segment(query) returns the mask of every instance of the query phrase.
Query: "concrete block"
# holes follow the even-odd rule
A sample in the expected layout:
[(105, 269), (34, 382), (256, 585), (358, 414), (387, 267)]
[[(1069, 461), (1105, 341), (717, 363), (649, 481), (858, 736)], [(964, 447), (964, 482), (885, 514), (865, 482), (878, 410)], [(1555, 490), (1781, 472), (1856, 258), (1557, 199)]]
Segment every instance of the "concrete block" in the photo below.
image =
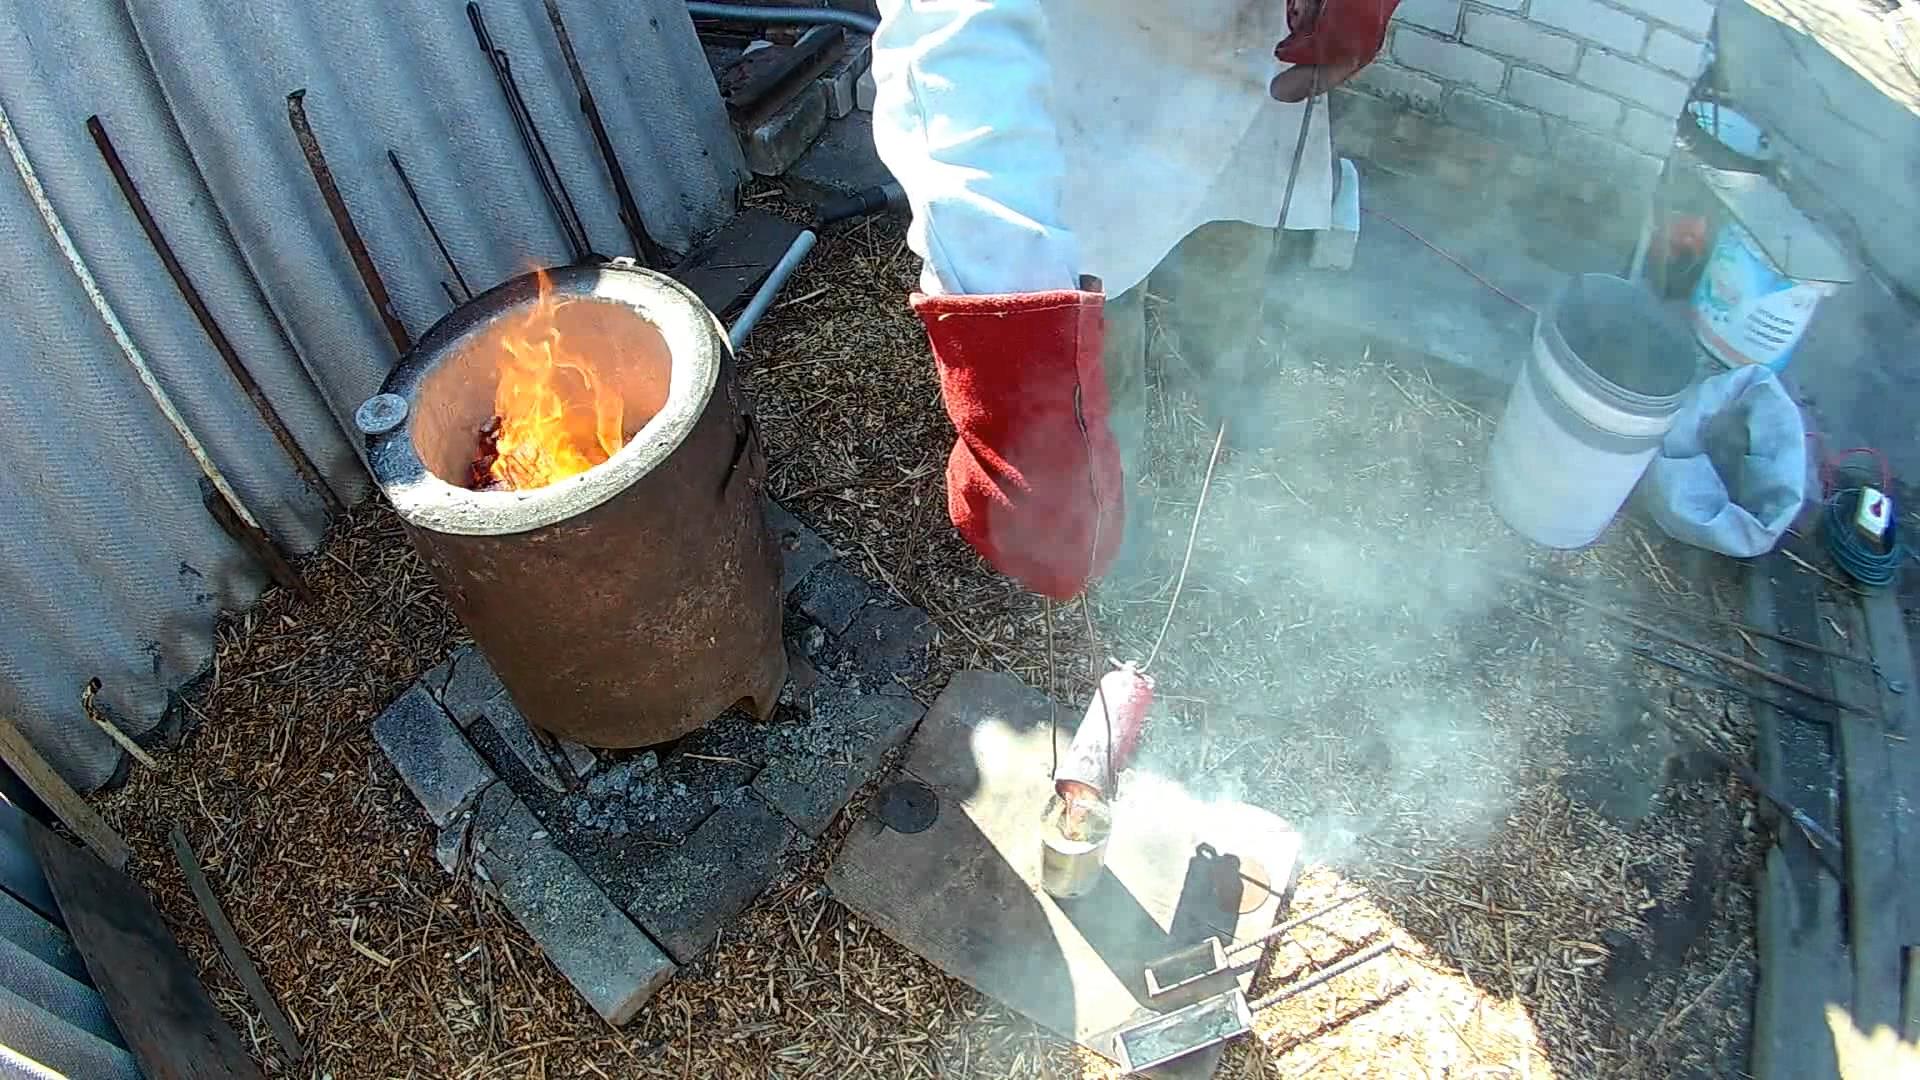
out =
[(1671, 153), (1676, 137), (1676, 123), (1674, 118), (1662, 118), (1636, 108), (1628, 108), (1619, 128), (1621, 141), (1636, 150), (1665, 158)]
[(1533, 0), (1527, 14), (1531, 20), (1601, 45), (1606, 48), (1628, 55), (1637, 55), (1647, 40), (1649, 27), (1641, 18), (1594, 0)]
[(1704, 38), (1712, 28), (1716, 5), (1714, 0), (1612, 0), (1619, 6), (1680, 28), (1696, 36)]
[(533, 938), (545, 955), (604, 1020), (616, 1026), (627, 1022), (676, 970), (676, 964), (603, 894), (579, 866), (559, 849), (532, 812), (502, 785), (494, 786), (475, 812), (474, 859), (520, 926)]
[(1315, 232), (1309, 262), (1311, 269), (1344, 271), (1351, 269), (1357, 249), (1360, 226), (1360, 176), (1352, 160), (1341, 158), (1340, 171), (1332, 208), (1332, 228)]
[(1657, 115), (1676, 117), (1690, 94), (1689, 82), (1635, 61), (1590, 50), (1580, 61), (1578, 77), (1581, 82), (1614, 95), (1645, 106)]
[(1612, 131), (1618, 123), (1622, 107), (1617, 101), (1605, 95), (1553, 76), (1524, 69), (1517, 69), (1513, 72), (1506, 95), (1516, 103), (1602, 131)]
[(871, 39), (857, 34), (849, 40), (842, 57), (821, 74), (819, 81), (827, 88), (829, 116), (835, 120), (850, 114), (857, 106), (857, 84), (869, 71), (871, 63)]
[(455, 651), (447, 660), (448, 670), (439, 690), (439, 702), (463, 728), (481, 716), (486, 705), (505, 690), (485, 657), (476, 647), (468, 646)]
[(834, 550), (807, 525), (773, 500), (769, 499), (763, 503), (767, 524), (782, 555), (782, 595), (788, 595), (816, 567), (835, 556)]
[[(434, 852), (436, 860), (448, 874), (458, 876), (469, 855), (473, 814), (470, 809), (462, 811), (450, 822), (439, 830), (435, 842)], [(481, 799), (486, 798), (483, 791)]]
[(1505, 76), (1506, 64), (1497, 58), (1470, 47), (1442, 39), (1408, 27), (1400, 27), (1394, 31), (1392, 41), (1392, 58), (1401, 64), (1448, 80), (1467, 84), (1486, 91), (1497, 91)]
[(1580, 45), (1575, 39), (1543, 29), (1527, 20), (1486, 12), (1472, 11), (1467, 14), (1463, 40), (1473, 46), (1561, 74), (1571, 73), (1576, 66)]
[(581, 744), (565, 739), (557, 739), (558, 746), (563, 757), (570, 768), (575, 779), (586, 778), (598, 765), (598, 757), (592, 749)]
[(1657, 28), (1652, 33), (1643, 55), (1649, 63), (1677, 74), (1690, 80), (1698, 76), (1704, 64), (1706, 45), (1705, 41), (1697, 41), (1665, 28)]
[(1394, 17), (1398, 21), (1415, 25), (1451, 36), (1458, 34), (1462, 5), (1461, 0), (1402, 0)]
[(822, 685), (812, 693), (812, 723), (797, 728), (789, 737), (803, 744), (776, 756), (754, 780), (752, 788), (799, 829), (818, 838), (856, 791), (877, 773), (885, 754), (903, 743), (926, 712), (911, 698), (886, 694), (866, 694), (850, 688)]
[(1545, 154), (1547, 147), (1544, 123), (1539, 113), (1464, 90), (1455, 90), (1448, 97), (1443, 110), (1443, 118), (1461, 128), (1489, 137), (1528, 153)]
[(901, 681), (911, 682), (927, 675), (934, 630), (925, 613), (916, 608), (881, 601), (863, 608), (827, 654), (832, 667), (848, 665), (869, 689), (899, 691)]
[(870, 114), (857, 112), (830, 123), (821, 136), (781, 178), (781, 184), (796, 198), (816, 205), (861, 192), (891, 181), (893, 177), (880, 158), (875, 145)]
[[(1443, 89), (1442, 84), (1431, 78), (1385, 61), (1376, 61), (1356, 74), (1350, 84), (1356, 89), (1364, 90), (1378, 98), (1421, 111), (1436, 111), (1439, 107)], [(1336, 100), (1341, 96), (1350, 98), (1356, 95), (1335, 90)]]
[(873, 588), (866, 579), (841, 560), (835, 559), (822, 564), (806, 577), (794, 591), (792, 598), (798, 609), (812, 621), (836, 635), (843, 634), (855, 616), (874, 596)]
[(663, 850), (641, 873), (642, 883), (625, 905), (628, 913), (680, 964), (690, 963), (710, 947), (722, 926), (744, 910), (778, 874), (783, 856), (797, 834), (785, 818), (749, 791), (741, 789), (679, 846)]
[[(539, 783), (553, 792), (564, 792), (572, 786), (561, 774), (540, 735), (536, 733), (509, 696), (503, 691), (483, 708), (483, 718), (521, 767)], [(504, 766), (504, 762), (495, 761), (496, 767)]]
[(443, 827), (495, 779), (493, 774), (447, 713), (423, 686), (415, 685), (390, 704), (373, 723), (374, 738), (435, 825)]
[(875, 79), (870, 69), (859, 77), (856, 83), (855, 95), (856, 109), (870, 112), (873, 108), (877, 89)]
[(825, 128), (828, 121), (828, 91), (817, 81), (808, 85), (788, 104), (759, 126), (742, 136), (742, 147), (746, 162), (751, 171), (761, 176), (779, 176), (801, 157)]

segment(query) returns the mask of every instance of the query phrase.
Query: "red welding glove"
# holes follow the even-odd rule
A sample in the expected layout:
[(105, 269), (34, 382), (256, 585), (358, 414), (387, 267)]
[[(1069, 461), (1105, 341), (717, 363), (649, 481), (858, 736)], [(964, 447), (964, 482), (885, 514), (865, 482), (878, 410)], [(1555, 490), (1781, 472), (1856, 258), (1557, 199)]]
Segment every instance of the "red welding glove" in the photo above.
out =
[(1298, 67), (1282, 74), (1274, 81), (1272, 92), (1277, 99), (1291, 101), (1304, 100), (1308, 86), (1317, 77), (1317, 87), (1323, 92), (1343, 83), (1378, 55), (1399, 0), (1288, 0), (1289, 36), (1274, 49), (1277, 60)]
[(958, 434), (947, 467), (949, 516), (962, 535), (989, 563), (1030, 590), (1055, 599), (1070, 599), (1107, 568), (1120, 542), (1124, 517), (1122, 473), (1118, 450), (1108, 425), (1108, 399), (1102, 364), (1103, 296), (1096, 291), (1061, 290), (1021, 294), (913, 296), (912, 305), (925, 324), (940, 377), (944, 404)]

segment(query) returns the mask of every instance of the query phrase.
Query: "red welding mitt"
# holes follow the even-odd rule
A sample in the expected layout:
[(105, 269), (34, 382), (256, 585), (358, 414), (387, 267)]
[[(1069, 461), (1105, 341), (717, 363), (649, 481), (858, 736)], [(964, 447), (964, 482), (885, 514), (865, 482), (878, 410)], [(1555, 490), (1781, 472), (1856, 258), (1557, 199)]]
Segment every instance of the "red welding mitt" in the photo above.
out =
[(945, 407), (958, 433), (947, 467), (949, 517), (966, 540), (998, 570), (1033, 591), (1061, 601), (1079, 593), (1110, 564), (1121, 538), (1124, 515), (1122, 473), (1118, 451), (1108, 424), (1108, 398), (1102, 366), (1103, 296), (1096, 291), (1060, 290), (1024, 294), (912, 296), (912, 306), (925, 325), (939, 373)]
[(1275, 47), (1275, 58), (1287, 64), (1323, 68), (1321, 89), (1337, 86), (1376, 57), (1384, 42), (1389, 22), (1400, 0), (1288, 0), (1289, 35)]

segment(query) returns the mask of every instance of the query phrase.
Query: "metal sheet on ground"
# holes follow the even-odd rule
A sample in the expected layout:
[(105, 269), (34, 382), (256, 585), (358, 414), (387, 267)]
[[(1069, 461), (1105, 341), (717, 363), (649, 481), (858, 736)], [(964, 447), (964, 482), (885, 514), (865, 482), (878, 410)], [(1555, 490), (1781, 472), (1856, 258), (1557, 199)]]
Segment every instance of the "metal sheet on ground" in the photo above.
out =
[(29, 821), (27, 831), (63, 918), (99, 992), (143, 1074), (155, 1080), (258, 1080), (262, 1075), (210, 999), (198, 975), (146, 894), (128, 878), (38, 823)]
[[(1197, 804), (1144, 813), (1132, 810), (1123, 786), (1106, 871), (1093, 891), (1076, 901), (1057, 902), (1041, 890), (1038, 822), (1051, 791), (1048, 704), (1040, 694), (1008, 676), (963, 671), (936, 701), (909, 746), (901, 772), (935, 789), (940, 810), (932, 826), (911, 836), (891, 831), (870, 815), (856, 823), (827, 879), (837, 900), (946, 972), (1060, 1035), (1112, 1058), (1114, 1030), (1160, 1012), (1147, 1007), (1144, 967), (1169, 952), (1224, 930), (1243, 940), (1272, 925), (1293, 875), (1300, 839), (1280, 818), (1244, 804)], [(1188, 872), (1201, 843), (1263, 869), (1275, 888), (1238, 915), (1223, 911), (1207, 873)], [(1209, 1076), (1222, 1053), (1217, 1047), (1156, 1076)], [(1058, 748), (1064, 754), (1078, 710), (1063, 709)], [(1249, 969), (1233, 977), (1243, 988), (1252, 980)], [(1203, 992), (1220, 992), (1234, 984), (1224, 980)], [(1251, 964), (1257, 952), (1235, 958)]]
[(723, 320), (745, 303), (752, 291), (763, 281), (802, 230), (802, 226), (759, 210), (744, 210), (672, 270), (670, 275), (696, 293), (706, 306)]

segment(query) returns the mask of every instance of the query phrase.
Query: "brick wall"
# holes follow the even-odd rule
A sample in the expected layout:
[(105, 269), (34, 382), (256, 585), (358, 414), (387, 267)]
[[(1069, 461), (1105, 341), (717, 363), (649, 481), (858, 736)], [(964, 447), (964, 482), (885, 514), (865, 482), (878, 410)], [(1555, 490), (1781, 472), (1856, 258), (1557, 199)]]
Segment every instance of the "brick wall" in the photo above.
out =
[(1653, 183), (1671, 146), (1676, 119), (1703, 61), (1717, 0), (1402, 0), (1381, 58), (1335, 94), (1336, 138), (1343, 154), (1367, 158), (1391, 170), (1428, 175), (1469, 188), (1512, 181), (1589, 203), (1633, 201)]

